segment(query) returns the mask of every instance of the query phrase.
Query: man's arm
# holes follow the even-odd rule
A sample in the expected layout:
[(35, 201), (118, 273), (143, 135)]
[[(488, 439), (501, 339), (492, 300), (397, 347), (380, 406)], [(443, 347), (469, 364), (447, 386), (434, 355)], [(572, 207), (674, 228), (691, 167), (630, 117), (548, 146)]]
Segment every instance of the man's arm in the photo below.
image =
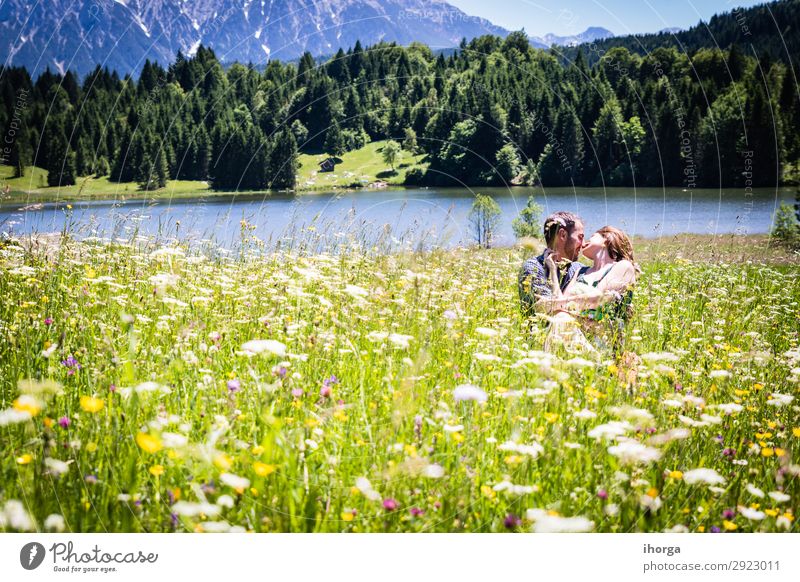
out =
[(518, 279), (518, 285), (520, 300), (524, 311), (532, 311), (538, 300), (543, 297), (548, 297), (552, 296), (552, 291), (548, 283), (544, 268), (537, 259), (533, 258), (525, 261), (520, 271)]

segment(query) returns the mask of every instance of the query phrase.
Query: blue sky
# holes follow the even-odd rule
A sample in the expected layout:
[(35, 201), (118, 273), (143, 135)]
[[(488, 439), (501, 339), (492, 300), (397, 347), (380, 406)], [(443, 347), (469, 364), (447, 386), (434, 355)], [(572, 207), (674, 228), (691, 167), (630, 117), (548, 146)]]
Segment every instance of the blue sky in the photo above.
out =
[(448, 0), (450, 4), (455, 5), (469, 14), (486, 18), (496, 24), (511, 30), (519, 30), (522, 26), (530, 35), (541, 36), (551, 32), (561, 36), (576, 34), (591, 26), (600, 26), (608, 29), (617, 35), (646, 32), (655, 32), (668, 27), (688, 28), (698, 23), (701, 19), (706, 21), (714, 14), (728, 11), (741, 6), (747, 7), (763, 3), (763, 0), (613, 0)]

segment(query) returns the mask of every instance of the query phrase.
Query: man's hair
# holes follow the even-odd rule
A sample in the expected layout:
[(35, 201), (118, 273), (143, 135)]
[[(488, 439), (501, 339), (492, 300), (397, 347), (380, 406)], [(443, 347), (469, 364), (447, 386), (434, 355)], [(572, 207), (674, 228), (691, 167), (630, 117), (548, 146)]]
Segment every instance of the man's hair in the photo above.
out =
[(547, 247), (552, 249), (552, 246), (556, 239), (556, 236), (560, 228), (566, 229), (568, 234), (571, 234), (577, 223), (583, 223), (582, 219), (575, 214), (567, 211), (559, 211), (549, 215), (545, 221), (543, 231), (545, 240)]

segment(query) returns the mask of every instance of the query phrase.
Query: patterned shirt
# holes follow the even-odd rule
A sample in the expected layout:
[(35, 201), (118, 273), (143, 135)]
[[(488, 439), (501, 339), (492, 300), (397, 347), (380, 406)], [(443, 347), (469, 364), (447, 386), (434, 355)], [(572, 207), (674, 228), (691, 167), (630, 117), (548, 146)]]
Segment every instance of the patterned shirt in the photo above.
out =
[[(545, 258), (544, 253), (537, 257), (526, 260), (523, 264), (518, 276), (518, 287), (521, 305), (524, 313), (529, 314), (533, 312), (535, 303), (539, 298), (553, 296), (548, 279), (548, 270), (545, 264)], [(567, 269), (566, 273), (561, 280), (561, 290), (565, 289), (575, 274), (589, 268), (578, 262), (572, 262)]]

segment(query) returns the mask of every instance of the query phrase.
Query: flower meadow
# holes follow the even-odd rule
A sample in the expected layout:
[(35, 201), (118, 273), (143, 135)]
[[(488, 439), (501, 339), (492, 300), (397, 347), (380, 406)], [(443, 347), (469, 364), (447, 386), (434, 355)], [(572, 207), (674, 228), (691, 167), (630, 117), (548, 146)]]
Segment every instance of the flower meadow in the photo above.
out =
[(139, 238), (118, 242), (65, 239), (46, 254), (12, 244), (0, 249), (0, 529), (6, 531), (146, 532), (633, 532), (644, 531), (707, 532), (799, 531), (796, 519), (800, 500), (800, 282), (798, 265), (653, 258), (644, 262), (622, 360), (543, 353), (543, 330), (527, 325), (519, 310), (515, 276), (524, 256), (519, 249), (464, 249), (380, 254), (358, 249), (314, 253), (246, 248), (227, 254)]

